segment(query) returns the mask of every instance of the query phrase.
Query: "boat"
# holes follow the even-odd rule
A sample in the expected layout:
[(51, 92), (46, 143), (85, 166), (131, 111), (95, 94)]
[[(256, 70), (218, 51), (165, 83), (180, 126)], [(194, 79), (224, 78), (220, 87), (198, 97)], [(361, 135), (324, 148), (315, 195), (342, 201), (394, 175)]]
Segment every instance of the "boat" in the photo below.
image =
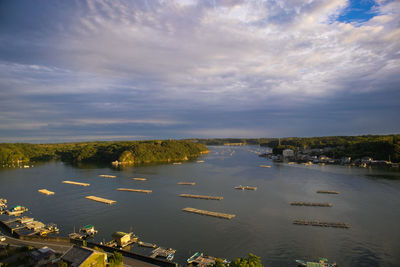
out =
[(335, 263), (330, 263), (329, 264), (328, 259), (324, 258), (320, 258), (318, 262), (309, 261), (301, 260), (296, 260), (297, 266), (310, 266), (327, 267), (334, 267), (338, 265)]
[(87, 237), (92, 236), (93, 236), (98, 233), (97, 229), (96, 231), (93, 225), (89, 224), (87, 225), (86, 225), (80, 228), (80, 233), (85, 234)]
[(139, 241), (138, 244), (140, 246), (152, 248), (156, 248), (158, 246), (155, 244), (145, 242)]
[(7, 214), (9, 215), (13, 215), (18, 216), (27, 211), (29, 210), (25, 207), (18, 205), (16, 207), (15, 205), (12, 209), (8, 210), (7, 209)]
[(201, 256), (203, 256), (203, 253), (197, 252), (195, 253), (191, 256), (191, 257), (187, 259), (187, 263), (189, 264), (196, 260), (197, 259)]
[(176, 250), (172, 249), (173, 248), (166, 249), (161, 247), (157, 247), (159, 248), (154, 249), (151, 254), (150, 257), (154, 258), (158, 258), (165, 259), (169, 261), (172, 261), (174, 257)]

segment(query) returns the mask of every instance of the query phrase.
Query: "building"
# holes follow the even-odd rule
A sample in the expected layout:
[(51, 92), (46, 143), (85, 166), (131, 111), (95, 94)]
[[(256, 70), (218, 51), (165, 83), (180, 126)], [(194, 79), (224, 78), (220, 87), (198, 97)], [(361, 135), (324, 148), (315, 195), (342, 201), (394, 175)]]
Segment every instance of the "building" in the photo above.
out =
[(107, 254), (102, 252), (97, 251), (86, 247), (81, 247), (74, 245), (61, 257), (62, 261), (66, 262), (69, 266), (73, 267), (96, 266), (106, 266), (107, 256)]
[(284, 158), (294, 157), (294, 151), (291, 149), (286, 149), (282, 151), (282, 154)]
[(42, 266), (53, 262), (56, 258), (56, 252), (52, 249), (46, 246), (30, 253), (30, 262), (32, 266)]

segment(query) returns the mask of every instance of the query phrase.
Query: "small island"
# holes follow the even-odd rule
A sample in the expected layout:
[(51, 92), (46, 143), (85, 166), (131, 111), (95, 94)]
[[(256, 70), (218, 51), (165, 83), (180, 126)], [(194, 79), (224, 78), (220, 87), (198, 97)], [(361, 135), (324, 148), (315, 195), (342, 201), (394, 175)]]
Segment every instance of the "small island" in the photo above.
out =
[(0, 144), (0, 161), (4, 167), (11, 164), (24, 164), (27, 162), (46, 161), (54, 159), (73, 163), (86, 162), (107, 163), (115, 165), (131, 165), (147, 163), (183, 161), (196, 158), (201, 155), (209, 152), (208, 148), (203, 144), (195, 142), (183, 140), (151, 140), (147, 141), (132, 141), (110, 142), (94, 142), (53, 144), (5, 143)]

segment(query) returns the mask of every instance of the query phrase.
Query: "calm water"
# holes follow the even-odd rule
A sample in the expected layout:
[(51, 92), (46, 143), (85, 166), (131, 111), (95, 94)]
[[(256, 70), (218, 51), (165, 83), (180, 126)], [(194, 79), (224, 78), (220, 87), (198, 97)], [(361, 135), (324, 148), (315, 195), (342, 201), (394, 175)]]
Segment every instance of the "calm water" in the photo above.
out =
[[(188, 162), (181, 165), (164, 165), (135, 167), (118, 170), (96, 166), (84, 166), (76, 167), (60, 162), (51, 162), (28, 169), (0, 169), (0, 197), (7, 198), (10, 205), (21, 204), (30, 209), (27, 215), (47, 223), (54, 222), (60, 227), (61, 234), (65, 235), (86, 224), (94, 224), (99, 231), (95, 241), (110, 240), (114, 231), (128, 231), (132, 229), (143, 241), (156, 243), (161, 246), (177, 249), (175, 260), (181, 264), (194, 252), (201, 251), (209, 255), (228, 258), (244, 257), (250, 252), (262, 257), (263, 264), (270, 266), (295, 266), (294, 259), (316, 259), (321, 256), (337, 262), (341, 266), (400, 266), (400, 172), (393, 172), (337, 166), (312, 166), (275, 164), (250, 152), (258, 147), (211, 147), (211, 153), (203, 158), (205, 163)], [(330, 221), (348, 222), (351, 226), (350, 230), (292, 225), (293, 219), (315, 219)], [(186, 213), (180, 210), (188, 207), (237, 214), (233, 221)], [(332, 202), (333, 208), (303, 207), (293, 207), (288, 204), (292, 201)], [(187, 193), (224, 196), (223, 201), (179, 198), (180, 193)], [(116, 200), (116, 205), (108, 205), (91, 201), (83, 197), (93, 195)], [(146, 194), (116, 191), (118, 187), (153, 189), (153, 194)], [(62, 184), (63, 179), (91, 183), (89, 187)], [(259, 187), (257, 191), (240, 191), (232, 188), (238, 185), (250, 185)], [(315, 194), (318, 189), (341, 191), (339, 195)], [(41, 195), (37, 190), (45, 188), (57, 193), (52, 196)], [(178, 186), (179, 181), (196, 181), (196, 186)], [(117, 175), (116, 179), (100, 178), (99, 174)], [(146, 182), (132, 181), (131, 177), (146, 177)], [(134, 247), (135, 252), (150, 253), (146, 249)], [(273, 168), (260, 168), (259, 164), (270, 164)]]

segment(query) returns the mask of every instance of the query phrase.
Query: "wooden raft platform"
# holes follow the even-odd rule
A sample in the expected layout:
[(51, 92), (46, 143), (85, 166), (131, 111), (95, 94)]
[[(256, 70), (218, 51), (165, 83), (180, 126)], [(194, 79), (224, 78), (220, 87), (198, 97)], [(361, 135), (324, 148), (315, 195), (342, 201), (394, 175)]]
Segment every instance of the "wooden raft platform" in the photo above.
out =
[(195, 213), (197, 214), (210, 216), (227, 219), (231, 219), (235, 217), (237, 215), (232, 214), (228, 214), (224, 213), (209, 211), (196, 209), (194, 208), (186, 207), (188, 208), (184, 208), (183, 211), (188, 212)]
[(117, 188), (118, 191), (126, 191), (133, 192), (148, 193), (146, 194), (152, 193), (152, 190), (137, 189), (123, 188)]
[(147, 178), (142, 178), (134, 177), (136, 178), (132, 178), (132, 180), (139, 181), (147, 181)]
[(350, 224), (342, 222), (323, 222), (316, 220), (311, 221), (305, 220), (300, 220), (298, 219), (293, 221), (293, 224), (300, 225), (306, 225), (315, 226), (326, 227), (343, 228), (347, 229), (350, 228)]
[(178, 182), (178, 185), (194, 185), (197, 183), (193, 182)]
[(318, 190), (317, 193), (333, 194), (338, 194), (341, 192), (329, 190)]
[(39, 189), (38, 192), (39, 192), (46, 195), (54, 195), (55, 193), (46, 189)]
[(332, 207), (332, 203), (320, 203), (304, 202), (290, 202), (290, 205), (299, 206), (309, 206), (326, 207)]
[(253, 190), (253, 191), (257, 190), (257, 187), (248, 186), (244, 186), (240, 185), (240, 186), (235, 187), (235, 189), (244, 190)]
[(185, 194), (181, 194), (178, 196), (182, 197), (191, 198), (203, 199), (212, 200), (222, 200), (223, 198), (224, 197), (212, 196), (199, 195)]
[(116, 176), (112, 175), (107, 175), (101, 174), (103, 175), (99, 175), (99, 177), (108, 178), (116, 178)]
[(63, 181), (62, 183), (77, 185), (82, 186), (90, 186), (90, 184), (88, 183), (83, 183), (71, 181)]
[(84, 198), (99, 202), (107, 204), (112, 204), (116, 203), (116, 201), (103, 198), (94, 196), (88, 196)]

